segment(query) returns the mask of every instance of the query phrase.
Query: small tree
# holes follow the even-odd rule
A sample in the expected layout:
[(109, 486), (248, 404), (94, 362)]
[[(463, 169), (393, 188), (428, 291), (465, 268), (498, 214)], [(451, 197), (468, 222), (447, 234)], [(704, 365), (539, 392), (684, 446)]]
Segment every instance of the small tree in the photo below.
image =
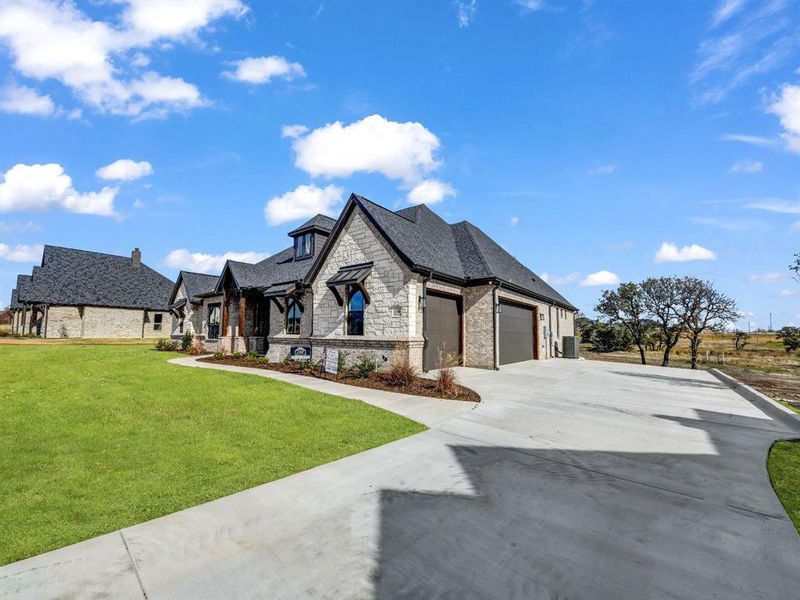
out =
[(739, 318), (738, 310), (735, 301), (714, 288), (711, 282), (692, 277), (685, 277), (680, 280), (680, 287), (679, 300), (676, 307), (685, 327), (685, 335), (689, 339), (691, 352), (691, 368), (696, 370), (698, 353), (703, 333), (707, 331), (721, 332), (725, 330), (726, 326)]
[(782, 340), (787, 353), (800, 349), (800, 327), (785, 326), (776, 333), (776, 337)]
[(661, 366), (670, 366), (670, 352), (678, 342), (685, 327), (684, 321), (676, 310), (680, 295), (680, 280), (676, 277), (659, 277), (657, 278), (649, 278), (640, 283), (640, 287), (645, 307), (650, 316), (656, 324), (661, 335), (664, 353)]
[(638, 285), (634, 283), (621, 283), (616, 290), (607, 290), (603, 292), (600, 300), (595, 307), (595, 311), (613, 323), (622, 325), (631, 335), (632, 341), (639, 349), (641, 364), (646, 364), (646, 356), (645, 351), (649, 332), (651, 328), (646, 318), (646, 309), (642, 292)]
[(750, 335), (746, 332), (741, 331), (737, 330), (734, 334), (733, 338), (734, 346), (737, 351), (743, 349), (749, 342)]
[(625, 352), (629, 351), (633, 345), (633, 340), (630, 332), (624, 326), (614, 323), (596, 323), (593, 329), (593, 334), (591, 340), (591, 351), (603, 353), (620, 351)]

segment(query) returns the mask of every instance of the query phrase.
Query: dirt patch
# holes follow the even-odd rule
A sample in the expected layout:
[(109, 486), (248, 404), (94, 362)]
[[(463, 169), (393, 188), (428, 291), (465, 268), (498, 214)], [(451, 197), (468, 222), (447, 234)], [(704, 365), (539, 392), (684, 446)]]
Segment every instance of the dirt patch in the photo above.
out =
[(476, 402), (480, 402), (480, 397), (474, 390), (457, 384), (455, 394), (447, 395), (442, 393), (437, 389), (435, 380), (421, 377), (415, 377), (410, 385), (399, 386), (388, 383), (386, 374), (379, 372), (374, 372), (365, 378), (357, 377), (351, 374), (336, 375), (323, 372), (316, 368), (306, 367), (297, 362), (263, 363), (256, 360), (247, 360), (243, 358), (226, 357), (219, 359), (211, 357), (197, 359), (203, 362), (276, 371), (314, 377), (344, 384), (390, 392), (443, 399)]
[(725, 367), (721, 370), (749, 386), (771, 397), (782, 401), (800, 410), (800, 377), (785, 374), (773, 373), (763, 373), (732, 367)]

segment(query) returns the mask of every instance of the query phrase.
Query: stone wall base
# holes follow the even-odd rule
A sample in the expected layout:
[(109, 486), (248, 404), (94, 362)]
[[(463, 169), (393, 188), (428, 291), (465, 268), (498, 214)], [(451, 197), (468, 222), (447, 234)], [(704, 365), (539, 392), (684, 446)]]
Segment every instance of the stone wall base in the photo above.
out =
[(291, 346), (310, 346), (312, 350), (312, 361), (317, 362), (323, 360), (327, 349), (338, 350), (345, 353), (345, 366), (351, 366), (358, 362), (364, 354), (370, 355), (375, 359), (379, 370), (389, 369), (395, 360), (407, 356), (410, 364), (419, 370), (422, 370), (423, 340), (372, 339), (368, 338), (342, 337), (298, 337), (288, 338), (275, 336), (269, 338), (269, 348), (267, 355), (272, 362), (278, 362), (289, 358)]

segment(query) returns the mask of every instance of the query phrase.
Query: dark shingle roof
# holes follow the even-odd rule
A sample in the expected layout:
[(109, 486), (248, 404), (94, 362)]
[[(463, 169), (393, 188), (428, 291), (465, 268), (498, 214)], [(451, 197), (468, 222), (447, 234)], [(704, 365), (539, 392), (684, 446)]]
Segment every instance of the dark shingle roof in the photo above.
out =
[[(219, 279), (218, 275), (205, 274), (186, 271), (180, 271), (178, 281), (183, 281), (184, 286), (187, 296), (192, 302), (199, 303), (202, 298), (198, 296), (212, 292), (215, 289)], [(176, 286), (179, 284), (176, 281)]]
[(570, 309), (576, 308), (533, 272), (518, 261), (481, 230), (467, 221), (449, 225), (424, 204), (393, 212), (361, 196), (354, 195), (355, 200), (374, 221), (394, 246), (415, 268), (429, 270), (446, 277), (464, 281), (493, 279), (501, 281), (546, 300), (552, 301)]
[(323, 245), (315, 243), (315, 255), (298, 260), (294, 260), (294, 251), (293, 247), (285, 249), (257, 263), (253, 264), (235, 261), (228, 261), (225, 268), (229, 270), (239, 288), (257, 288), (264, 289), (277, 283), (292, 282), (298, 282), (303, 280), (313, 263), (313, 258), (318, 255)]
[(34, 274), (30, 284), (19, 292), (19, 299), (24, 301), (51, 304), (105, 306), (112, 307), (166, 309), (173, 286), (173, 282), (144, 264), (138, 267), (134, 266), (130, 257), (112, 255), (69, 248), (45, 245), (41, 267), (34, 269)]
[(288, 233), (289, 236), (293, 236), (303, 231), (316, 229), (328, 233), (332, 230), (336, 223), (336, 220), (323, 214), (317, 214), (309, 220)]

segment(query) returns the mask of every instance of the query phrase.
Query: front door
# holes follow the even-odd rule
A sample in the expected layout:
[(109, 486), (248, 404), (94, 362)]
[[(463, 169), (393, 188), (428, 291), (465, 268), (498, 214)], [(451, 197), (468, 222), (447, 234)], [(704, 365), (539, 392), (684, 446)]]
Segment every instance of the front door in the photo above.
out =
[(220, 321), (221, 303), (208, 304), (208, 339), (218, 339), (220, 334)]

